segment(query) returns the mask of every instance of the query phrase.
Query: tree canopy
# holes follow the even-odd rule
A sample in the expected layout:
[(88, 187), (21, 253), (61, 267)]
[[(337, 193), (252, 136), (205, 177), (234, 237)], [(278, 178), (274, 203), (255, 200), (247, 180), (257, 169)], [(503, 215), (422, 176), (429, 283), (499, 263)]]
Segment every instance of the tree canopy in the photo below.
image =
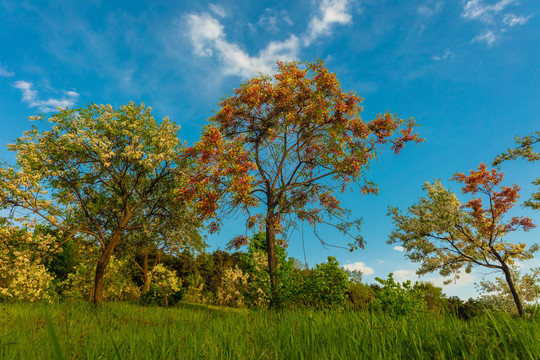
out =
[[(410, 141), (422, 141), (414, 131), (414, 119), (403, 120), (389, 113), (379, 115), (371, 121), (363, 121), (360, 115), (363, 109), (361, 105), (362, 100), (355, 92), (343, 92), (335, 74), (329, 72), (322, 61), (303, 64), (296, 62), (278, 62), (278, 72), (273, 76), (261, 75), (245, 82), (230, 96), (221, 101), (219, 111), (209, 119), (199, 142), (185, 151), (184, 155), (198, 165), (196, 169), (181, 186), (181, 194), (196, 201), (199, 213), (206, 218), (227, 215), (241, 208), (247, 215), (247, 228), (259, 227), (266, 229), (269, 265), (272, 282), (275, 282), (273, 274), (277, 264), (276, 251), (276, 236), (295, 223), (294, 220), (307, 221), (318, 235), (317, 227), (322, 224), (331, 225), (353, 238), (351, 248), (363, 247), (363, 240), (359, 233), (360, 219), (350, 219), (348, 210), (344, 209), (334, 193), (344, 192), (354, 185), (358, 185), (362, 194), (377, 193), (377, 186), (366, 178), (368, 165), (387, 143), (396, 154)], [(239, 236), (234, 240), (240, 245), (248, 240), (246, 236)], [(218, 220), (212, 224), (213, 231), (219, 228)]]

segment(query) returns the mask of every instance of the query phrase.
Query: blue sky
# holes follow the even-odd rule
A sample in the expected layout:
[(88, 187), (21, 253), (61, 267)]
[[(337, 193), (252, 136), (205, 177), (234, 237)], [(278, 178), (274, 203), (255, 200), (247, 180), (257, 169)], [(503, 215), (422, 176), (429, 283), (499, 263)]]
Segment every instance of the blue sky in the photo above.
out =
[[(11, 142), (31, 126), (27, 117), (41, 112), (50, 113), (58, 107), (73, 107), (93, 103), (109, 103), (115, 106), (132, 101), (151, 105), (156, 118), (167, 116), (182, 126), (180, 137), (191, 143), (196, 141), (206, 120), (217, 108), (218, 101), (245, 80), (261, 72), (272, 73), (276, 60), (311, 60), (321, 57), (346, 90), (354, 90), (365, 99), (363, 116), (366, 120), (388, 110), (403, 117), (415, 117), (426, 140), (422, 145), (409, 145), (397, 158), (389, 151), (370, 167), (370, 177), (381, 187), (380, 195), (360, 197), (357, 192), (348, 194), (343, 200), (355, 215), (364, 218), (363, 234), (367, 242), (366, 249), (350, 253), (344, 250), (323, 248), (304, 225), (304, 233), (307, 261), (311, 265), (324, 261), (328, 255), (336, 256), (341, 264), (363, 269), (368, 283), (393, 271), (398, 279), (414, 278), (415, 265), (405, 260), (403, 253), (385, 243), (393, 225), (385, 212), (389, 205), (405, 208), (418, 199), (424, 181), (440, 178), (456, 192), (460, 188), (446, 180), (456, 172), (464, 172), (477, 167), (481, 161), (488, 163), (513, 143), (513, 135), (523, 135), (538, 129), (540, 96), (540, 7), (537, 0), (389, 1), (319, 0), (281, 1), (220, 1), (212, 2), (160, 1), (46, 1), (0, 0), (0, 144)], [(518, 183), (522, 188), (522, 199), (528, 197), (535, 188), (529, 183), (538, 175), (539, 165), (517, 161), (503, 164), (507, 184)], [(480, 280), (485, 271), (477, 269), (444, 290), (448, 295), (475, 296), (474, 282)], [(218, 236), (208, 237), (212, 247), (223, 247), (233, 235), (245, 231), (234, 220)], [(301, 232), (291, 233), (289, 254), (303, 260)], [(540, 229), (513, 235), (513, 240), (531, 243), (539, 240)], [(516, 207), (514, 215), (526, 214), (540, 224), (540, 213)], [(328, 230), (325, 239), (335, 244), (345, 244), (349, 241)], [(13, 162), (13, 155), (1, 146), (0, 158)], [(440, 278), (434, 274), (421, 278), (441, 284)], [(540, 265), (539, 260), (524, 265)]]

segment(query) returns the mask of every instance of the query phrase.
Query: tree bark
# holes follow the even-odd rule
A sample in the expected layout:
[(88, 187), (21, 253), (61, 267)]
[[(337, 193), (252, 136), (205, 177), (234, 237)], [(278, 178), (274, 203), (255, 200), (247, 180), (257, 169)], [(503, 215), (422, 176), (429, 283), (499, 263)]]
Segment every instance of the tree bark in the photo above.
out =
[(506, 281), (509, 287), (519, 314), (522, 317), (526, 316), (525, 315), (522, 305), (521, 299), (519, 298), (519, 294), (518, 294), (513, 281), (510, 270), (506, 264), (502, 262), (502, 269), (505, 275)]
[(276, 271), (278, 263), (277, 259), (275, 237), (275, 215), (272, 210), (267, 211), (266, 224), (266, 238), (269, 270), (271, 291), (270, 298), (270, 307), (276, 307), (278, 300), (277, 289), (278, 281), (276, 277)]
[(150, 284), (150, 280), (148, 272), (148, 251), (144, 253), (143, 261), (143, 265), (142, 269), (144, 281), (142, 292), (142, 294), (146, 294), (149, 290)]
[(95, 281), (93, 302), (96, 307), (100, 305), (103, 301), (103, 281), (106, 267), (109, 261), (114, 249), (120, 238), (123, 232), (123, 227), (116, 230), (112, 236), (107, 244), (105, 249), (101, 255), (97, 263), (95, 275)]

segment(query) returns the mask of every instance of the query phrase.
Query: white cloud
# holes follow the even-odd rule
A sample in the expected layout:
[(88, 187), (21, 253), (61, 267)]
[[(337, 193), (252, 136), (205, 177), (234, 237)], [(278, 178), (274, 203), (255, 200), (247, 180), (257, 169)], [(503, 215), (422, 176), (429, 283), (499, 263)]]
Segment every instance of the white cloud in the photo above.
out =
[(513, 14), (505, 14), (503, 21), (505, 24), (511, 27), (518, 25), (524, 25), (531, 17), (531, 15), (526, 17), (522, 16), (517, 16)]
[(1, 64), (0, 65), (0, 77), (9, 77), (14, 76), (14, 73), (10, 71)]
[[(348, 0), (322, 0), (319, 10), (320, 14), (312, 18), (305, 33), (299, 36), (292, 34), (285, 40), (277, 41), (271, 41), (256, 55), (251, 55), (238, 44), (227, 40), (224, 28), (220, 21), (208, 13), (192, 13), (185, 17), (188, 29), (187, 33), (193, 46), (195, 54), (201, 57), (217, 57), (223, 65), (223, 75), (236, 75), (246, 79), (260, 73), (270, 74), (274, 72), (276, 67), (276, 61), (291, 61), (297, 59), (302, 46), (307, 46), (318, 36), (329, 34), (330, 29), (333, 24), (346, 24), (351, 22), (352, 16), (347, 12)], [(287, 16), (282, 16), (283, 21), (292, 23)], [(275, 20), (263, 20), (271, 22)], [(271, 26), (272, 22), (266, 25)]]
[(405, 250), (403, 246), (401, 246), (397, 245), (399, 246), (394, 246), (393, 249), (397, 251), (404, 252)]
[(309, 24), (305, 40), (307, 46), (308, 45), (319, 36), (324, 35), (328, 35), (332, 25), (337, 24), (343, 25), (348, 24), (352, 21), (352, 16), (348, 13), (349, 8), (348, 0), (322, 0), (319, 8), (320, 12), (319, 16), (312, 18)]
[(395, 280), (399, 282), (403, 282), (409, 280), (413, 281), (414, 280), (418, 280), (418, 276), (416, 274), (414, 270), (397, 270), (393, 272), (393, 276)]
[(455, 57), (455, 54), (451, 51), (448, 49), (447, 49), (444, 54), (440, 55), (433, 56), (432, 59), (432, 60), (437, 61), (442, 61), (450, 59)]
[(57, 107), (63, 108), (70, 107), (74, 106), (79, 96), (79, 94), (73, 91), (65, 91), (64, 94), (66, 95), (58, 99), (54, 99), (52, 98), (44, 100), (39, 99), (37, 91), (33, 89), (33, 84), (29, 82), (23, 81), (17, 81), (14, 83), (14, 87), (22, 91), (22, 101), (27, 104), (31, 107), (35, 107), (42, 112), (52, 112), (57, 110)]
[(377, 262), (382, 264), (383, 262), (384, 264), (384, 261), (379, 259), (378, 261), (377, 259)]
[[(473, 283), (476, 279), (473, 275), (465, 273), (460, 273), (459, 279), (455, 278), (451, 276), (447, 277), (437, 276), (423, 276), (421, 277), (417, 275), (415, 270), (397, 270), (393, 272), (395, 280), (399, 282), (404, 282), (409, 280), (413, 283), (417, 281), (430, 282), (437, 286), (442, 287), (450, 287), (465, 286)], [(448, 285), (443, 283), (448, 280), (453, 280)]]
[(492, 45), (498, 39), (498, 35), (494, 32), (491, 30), (489, 30), (483, 34), (477, 36), (471, 40), (471, 43), (480, 42), (484, 42), (488, 45)]
[(493, 16), (504, 10), (504, 8), (513, 3), (517, 0), (501, 0), (491, 5), (485, 5), (482, 0), (470, 0), (465, 3), (463, 8), (462, 17), (472, 20), (478, 20), (482, 21), (486, 23), (493, 23)]
[(216, 15), (217, 15), (222, 18), (225, 18), (227, 14), (223, 7), (219, 5), (213, 4), (209, 4), (209, 9)]
[(343, 266), (345, 269), (352, 270), (360, 270), (363, 275), (370, 275), (375, 273), (374, 269), (364, 264), (364, 262), (354, 262), (356, 263), (347, 264)]
[(430, 17), (438, 13), (442, 10), (443, 6), (443, 1), (438, 1), (433, 8), (431, 8), (425, 5), (423, 5), (417, 8), (417, 13), (424, 16), (429, 17)]
[(267, 44), (266, 48), (262, 49), (257, 56), (250, 56), (237, 44), (227, 41), (222, 26), (217, 19), (206, 13), (201, 14), (190, 14), (187, 19), (188, 24), (190, 31), (189, 35), (191, 39), (196, 54), (200, 56), (216, 56), (220, 59), (224, 66), (224, 75), (237, 75), (244, 78), (248, 78), (261, 72), (266, 73), (272, 73), (277, 60), (291, 61), (297, 57), (300, 45), (299, 40), (296, 36), (292, 35), (286, 40), (282, 41), (272, 41)]

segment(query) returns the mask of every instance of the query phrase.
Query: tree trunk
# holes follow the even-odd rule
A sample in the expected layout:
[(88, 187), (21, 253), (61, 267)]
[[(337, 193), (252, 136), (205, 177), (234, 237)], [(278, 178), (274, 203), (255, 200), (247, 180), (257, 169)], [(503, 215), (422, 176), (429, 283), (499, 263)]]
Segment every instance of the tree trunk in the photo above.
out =
[(505, 275), (507, 283), (509, 287), (519, 314), (522, 318), (525, 316), (521, 301), (518, 294), (513, 281), (510, 270), (506, 264), (502, 262), (502, 269)]
[(114, 249), (120, 238), (123, 232), (123, 228), (120, 228), (114, 233), (107, 244), (105, 249), (99, 259), (96, 267), (95, 278), (94, 294), (93, 301), (96, 307), (100, 305), (103, 301), (103, 281), (106, 267), (109, 261)]
[(142, 292), (142, 294), (146, 294), (149, 290), (150, 284), (150, 280), (148, 272), (148, 254), (146, 251), (143, 258), (143, 265), (142, 269), (144, 282)]
[(275, 216), (272, 210), (267, 211), (266, 224), (266, 238), (269, 270), (271, 291), (270, 298), (270, 307), (275, 307), (278, 301), (277, 290), (278, 281), (276, 277), (276, 271), (278, 263), (277, 259), (275, 237)]

